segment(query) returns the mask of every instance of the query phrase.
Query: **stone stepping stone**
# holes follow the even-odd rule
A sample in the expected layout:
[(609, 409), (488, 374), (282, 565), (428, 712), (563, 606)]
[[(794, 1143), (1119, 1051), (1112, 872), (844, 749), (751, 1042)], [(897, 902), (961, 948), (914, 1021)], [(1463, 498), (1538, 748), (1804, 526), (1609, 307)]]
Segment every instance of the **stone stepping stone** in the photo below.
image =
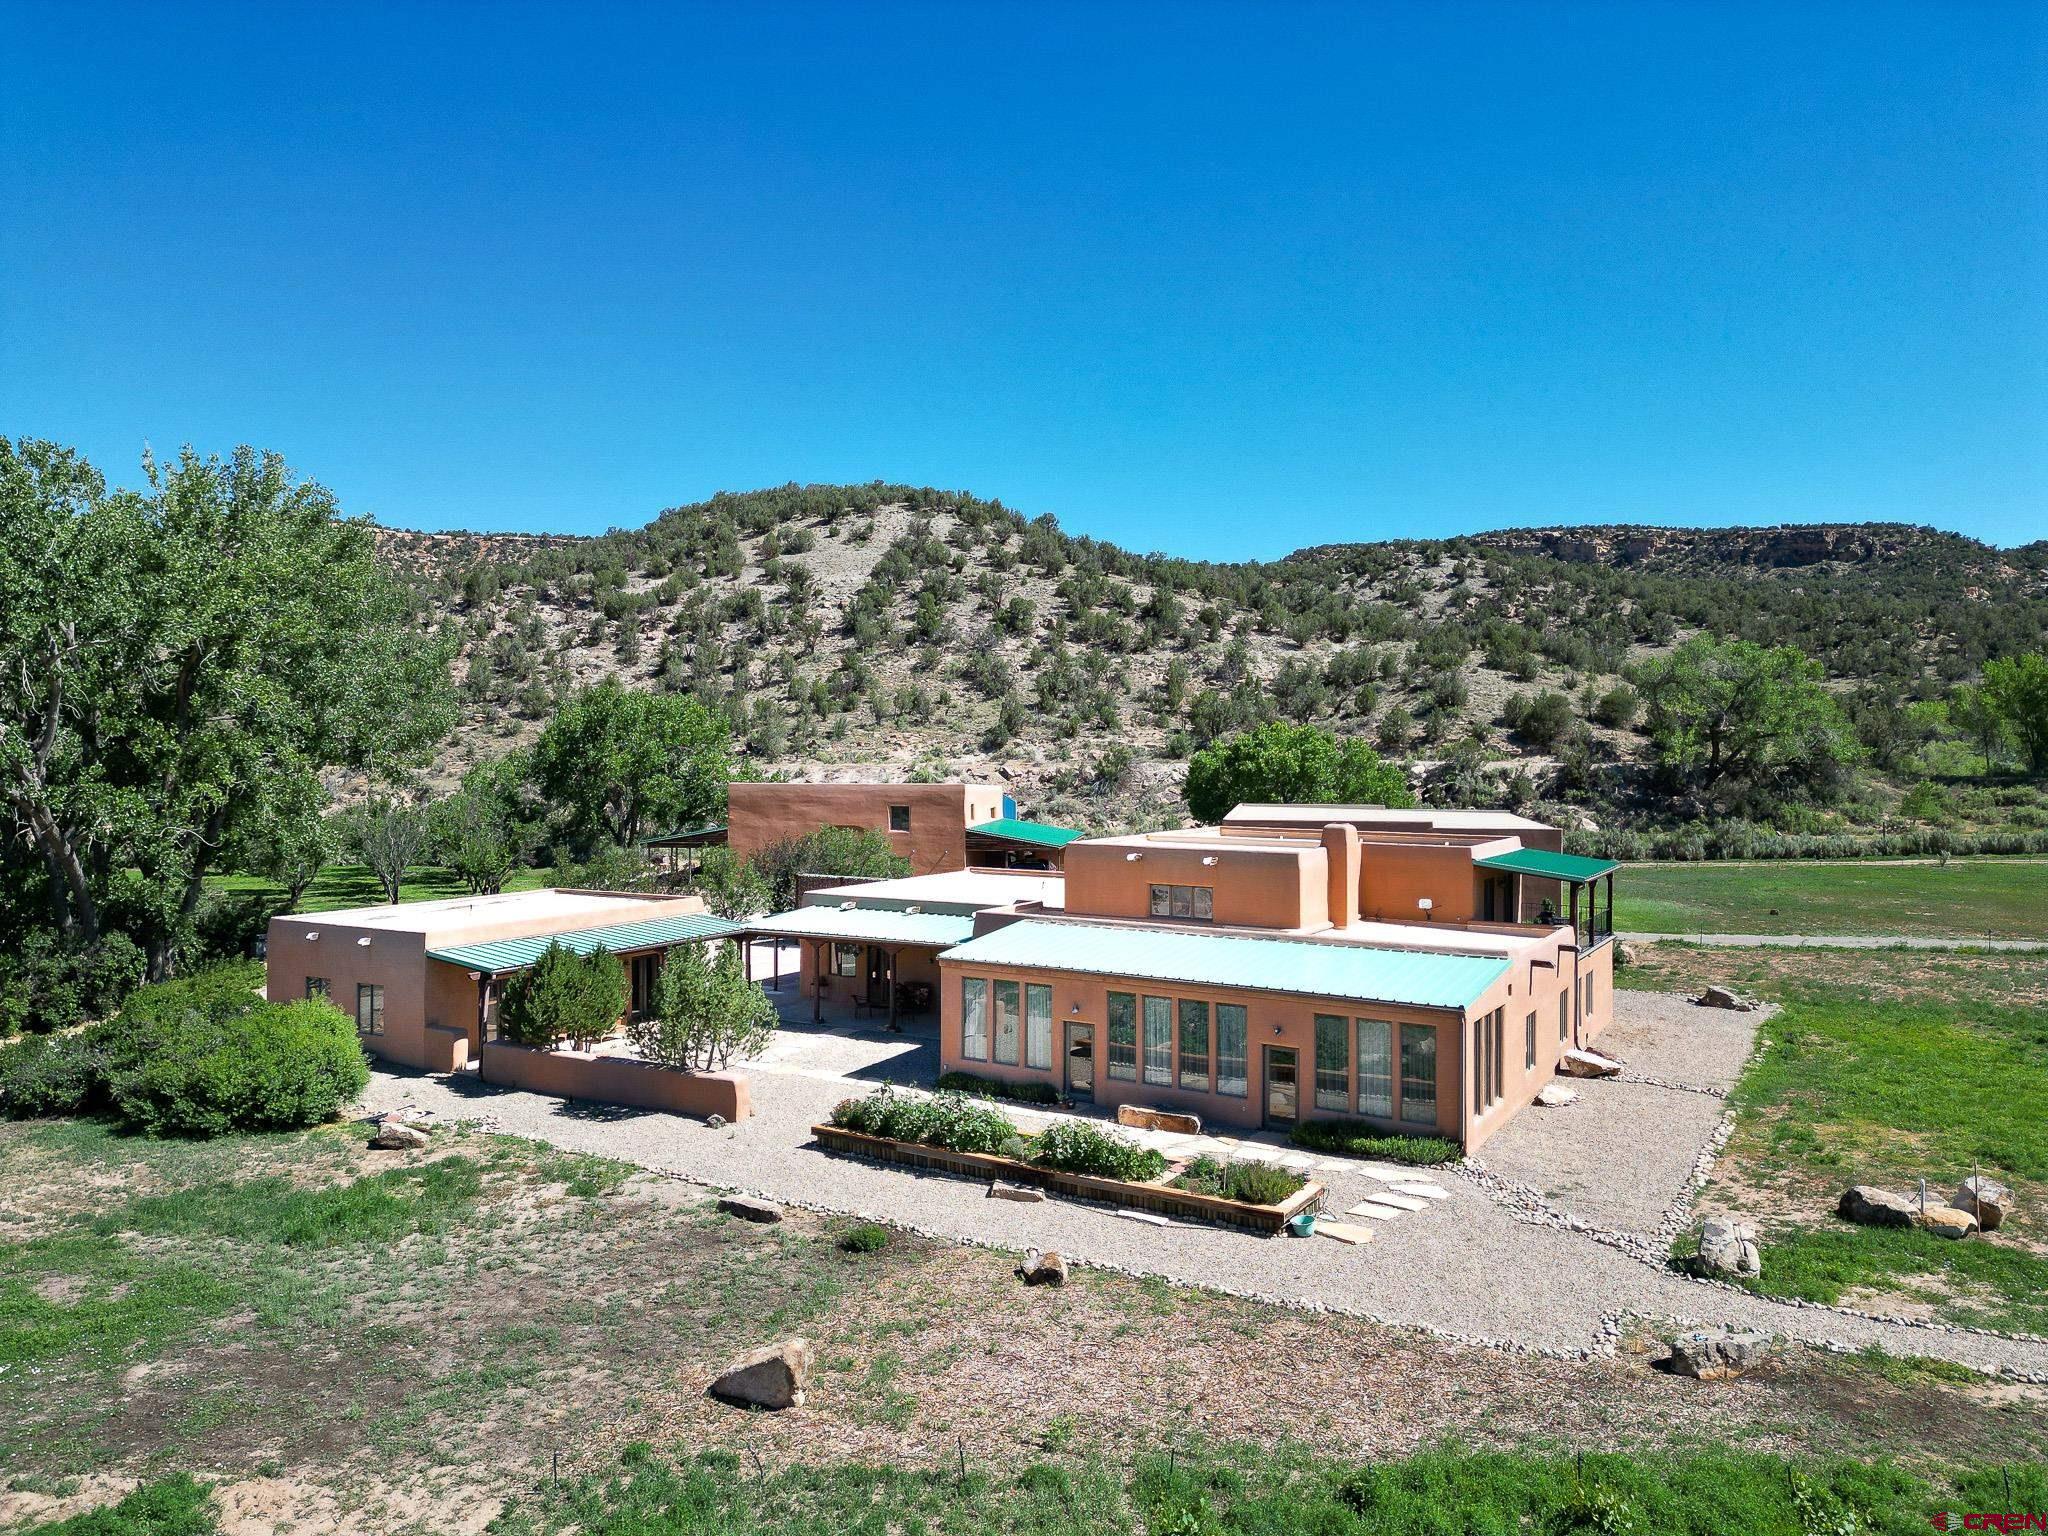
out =
[(1450, 1198), (1450, 1192), (1439, 1185), (1425, 1182), (1403, 1182), (1392, 1185), (1393, 1190), (1401, 1194), (1418, 1196), (1431, 1200), (1441, 1200)]
[(1411, 1212), (1419, 1211), (1427, 1208), (1431, 1202), (1426, 1199), (1390, 1191), (1381, 1193), (1373, 1197), (1377, 1202)]
[(1176, 1224), (1170, 1218), (1154, 1213), (1130, 1209), (1118, 1209), (1113, 1214), (1118, 1217), (1160, 1227), (1168, 1227)]
[(1312, 1171), (1317, 1165), (1316, 1159), (1299, 1153), (1284, 1154), (1275, 1160), (1281, 1166), (1299, 1172)]
[(1316, 1227), (1316, 1234), (1350, 1246), (1362, 1245), (1372, 1240), (1373, 1235), (1369, 1228), (1362, 1226), (1319, 1220)]
[(1406, 1214), (1404, 1210), (1372, 1200), (1365, 1200), (1349, 1208), (1344, 1214), (1381, 1220), (1395, 1220)]

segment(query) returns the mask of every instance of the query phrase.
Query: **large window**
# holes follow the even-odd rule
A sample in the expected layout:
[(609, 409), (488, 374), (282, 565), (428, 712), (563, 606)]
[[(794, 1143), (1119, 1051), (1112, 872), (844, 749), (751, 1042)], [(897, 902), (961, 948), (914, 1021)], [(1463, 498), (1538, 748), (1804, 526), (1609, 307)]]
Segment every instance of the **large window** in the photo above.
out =
[(1533, 1010), (1528, 1013), (1525, 1023), (1525, 1068), (1530, 1071), (1534, 1071), (1537, 1065), (1537, 1014)]
[(832, 949), (832, 974), (844, 978), (854, 978), (860, 975), (861, 947), (855, 944), (833, 944)]
[(356, 994), (356, 1017), (359, 1034), (368, 1035), (382, 1035), (385, 1029), (384, 1016), (384, 989), (381, 985), (358, 984)]
[(1434, 1125), (1436, 1121), (1437, 1030), (1434, 1026), (1403, 1023), (1400, 1027), (1400, 1052), (1401, 1074), (1400, 1117), (1403, 1122), (1422, 1125)]
[(1112, 992), (1107, 994), (1107, 1076), (1112, 1079), (1134, 1081), (1137, 1076), (1137, 999), (1131, 994)]
[(1169, 998), (1146, 996), (1143, 1000), (1143, 1080), (1148, 1084), (1172, 1086), (1172, 1004)]
[(1210, 1061), (1209, 1050), (1210, 1008), (1207, 1002), (1183, 999), (1178, 1004), (1179, 1044), (1179, 1083), (1182, 1088), (1207, 1092), (1210, 1087)]
[(1360, 1019), (1356, 1021), (1357, 1045), (1357, 1105), (1359, 1114), (1391, 1118), (1394, 1112), (1392, 1043), (1392, 1025), (1386, 1020)]
[(1188, 920), (1209, 921), (1213, 916), (1213, 891), (1211, 887), (1159, 884), (1150, 886), (1149, 911), (1153, 917), (1169, 917)]
[(965, 1059), (986, 1061), (988, 1057), (987, 983), (984, 978), (962, 978), (961, 1053)]
[(1248, 1035), (1246, 1010), (1242, 1005), (1218, 1004), (1215, 1009), (1216, 1041), (1216, 1089), (1217, 1093), (1243, 1097), (1248, 1093)]
[(1049, 985), (1027, 984), (1026, 989), (1026, 1017), (1025, 1066), (1049, 1071), (1052, 1065), (1052, 989)]
[(1475, 1022), (1474, 1033), (1473, 1068), (1473, 1100), (1476, 1113), (1488, 1109), (1501, 1098), (1503, 1089), (1504, 1008), (1498, 1008)]
[(1314, 1020), (1314, 1103), (1318, 1109), (1349, 1110), (1349, 1027), (1345, 1017), (1317, 1014)]
[(306, 999), (327, 998), (331, 995), (329, 978), (309, 976), (305, 978), (305, 994)]
[(998, 1064), (1015, 1065), (1019, 1062), (1020, 1017), (1020, 983), (1008, 980), (998, 980), (994, 983), (995, 1015), (993, 1060)]

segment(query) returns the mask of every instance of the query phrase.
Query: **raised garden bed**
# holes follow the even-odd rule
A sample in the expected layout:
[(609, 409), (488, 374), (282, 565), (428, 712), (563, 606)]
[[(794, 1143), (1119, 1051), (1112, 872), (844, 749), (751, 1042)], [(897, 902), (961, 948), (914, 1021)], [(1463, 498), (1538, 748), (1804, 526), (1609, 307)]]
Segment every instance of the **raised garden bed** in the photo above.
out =
[(980, 1181), (997, 1180), (1043, 1188), (1055, 1193), (1179, 1219), (1222, 1224), (1267, 1235), (1278, 1234), (1292, 1217), (1316, 1205), (1324, 1196), (1323, 1186), (1311, 1180), (1279, 1206), (1260, 1206), (1175, 1188), (1161, 1182), (1137, 1183), (1063, 1171), (999, 1155), (964, 1152), (865, 1134), (826, 1124), (813, 1125), (813, 1138), (827, 1151)]

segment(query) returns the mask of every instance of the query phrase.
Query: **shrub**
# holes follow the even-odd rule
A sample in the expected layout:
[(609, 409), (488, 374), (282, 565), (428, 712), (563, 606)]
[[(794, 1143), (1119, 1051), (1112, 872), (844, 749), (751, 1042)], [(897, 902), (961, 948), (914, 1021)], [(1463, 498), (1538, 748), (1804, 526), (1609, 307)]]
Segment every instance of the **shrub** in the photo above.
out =
[(0, 958), (0, 1040), (21, 1032), (40, 1033), (61, 1030), (113, 1013), (141, 981), (146, 963), (140, 949), (123, 934), (108, 934), (93, 945), (67, 945), (48, 933), (31, 933)]
[(1362, 1122), (1326, 1120), (1304, 1122), (1296, 1127), (1291, 1138), (1295, 1146), (1335, 1155), (1378, 1159), (1418, 1166), (1436, 1165), (1456, 1160), (1461, 1154), (1457, 1143), (1446, 1138), (1382, 1132)]
[(369, 1076), (352, 1021), (325, 999), (256, 1004), (252, 998), (241, 1013), (215, 1018), (196, 1006), (180, 1011), (153, 1003), (136, 1015), (126, 1011), (108, 1029), (107, 1090), (117, 1111), (135, 1127), (153, 1135), (212, 1136), (229, 1132), (298, 1129), (328, 1120), (360, 1094)]
[(75, 1115), (87, 1107), (101, 1088), (100, 1053), (86, 1035), (73, 1033), (59, 1036), (34, 1036), (0, 1047), (0, 1115), (16, 1119)]
[(1052, 1084), (1041, 1081), (1014, 1082), (984, 1077), (973, 1073), (955, 1070), (944, 1073), (938, 1078), (936, 1086), (940, 1089), (976, 1097), (996, 1098), (1035, 1104), (1052, 1105), (1061, 1103), (1061, 1094)]
[(672, 948), (658, 976), (650, 1009), (644, 1016), (627, 1022), (627, 1036), (643, 1059), (674, 1070), (722, 1071), (733, 1057), (750, 1058), (765, 1049), (780, 1018), (763, 990), (745, 977), (739, 946), (723, 944), (715, 960), (707, 961), (702, 945), (686, 944)]
[(617, 958), (601, 948), (583, 956), (553, 941), (531, 966), (508, 983), (501, 1007), (501, 1027), (506, 1038), (521, 1046), (550, 1051), (569, 1041), (583, 1046), (610, 1035), (628, 1003), (625, 970)]
[(1305, 1176), (1275, 1164), (1253, 1160), (1226, 1163), (1204, 1155), (1192, 1161), (1175, 1182), (1177, 1186), (1195, 1192), (1258, 1205), (1278, 1205), (1300, 1191), (1308, 1181)]
[(833, 1110), (829, 1123), (841, 1128), (879, 1137), (973, 1153), (1003, 1156), (1006, 1145), (1018, 1135), (1015, 1126), (997, 1110), (957, 1093), (944, 1092), (928, 1097), (901, 1093), (886, 1085), (864, 1098), (845, 1100)]
[(863, 1223), (850, 1228), (840, 1239), (838, 1245), (843, 1251), (856, 1254), (867, 1254), (877, 1252), (888, 1246), (892, 1236), (888, 1228), (876, 1223)]
[(1166, 1171), (1166, 1160), (1160, 1152), (1080, 1120), (1056, 1121), (1037, 1137), (1032, 1148), (1034, 1160), (1048, 1167), (1075, 1173), (1143, 1183), (1157, 1178)]

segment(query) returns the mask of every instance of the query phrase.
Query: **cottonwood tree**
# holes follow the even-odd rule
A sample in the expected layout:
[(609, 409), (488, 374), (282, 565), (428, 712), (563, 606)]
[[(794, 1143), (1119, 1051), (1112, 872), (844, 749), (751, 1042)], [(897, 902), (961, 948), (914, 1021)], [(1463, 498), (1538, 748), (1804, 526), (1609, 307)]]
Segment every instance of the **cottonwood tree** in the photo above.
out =
[(628, 1023), (628, 1037), (643, 1059), (677, 1070), (721, 1071), (733, 1057), (748, 1058), (764, 1050), (780, 1019), (763, 989), (745, 977), (738, 946), (721, 944), (715, 959), (708, 959), (699, 944), (672, 947), (658, 975), (648, 1015)]
[(529, 803), (525, 754), (514, 753), (493, 762), (475, 765), (465, 774), (459, 789), (428, 807), (429, 849), (439, 864), (459, 877), (471, 893), (487, 894), (499, 892), (507, 879), (531, 859), (539, 839), (538, 809)]
[(564, 815), (570, 840), (584, 853), (601, 842), (630, 847), (652, 832), (718, 821), (725, 811), (725, 786), (731, 775), (731, 738), (724, 718), (689, 696), (632, 691), (609, 679), (570, 698), (543, 731), (532, 754), (535, 780), (543, 796)]
[(1183, 792), (1192, 815), (1204, 822), (1216, 822), (1240, 803), (1372, 804), (1411, 808), (1415, 801), (1402, 770), (1384, 760), (1362, 740), (1339, 738), (1316, 727), (1273, 722), (1212, 743), (1191, 758)]
[(421, 809), (378, 795), (357, 810), (350, 818), (350, 841), (359, 858), (379, 882), (389, 902), (399, 902), (405, 872), (419, 862), (432, 834), (427, 816)]
[(2025, 654), (1991, 661), (1984, 666), (1983, 694), (2019, 745), (2031, 773), (2038, 775), (2048, 771), (2048, 655)]
[(454, 722), (448, 643), (415, 627), (408, 598), (376, 565), (369, 524), (345, 518), (328, 490), (294, 476), (281, 457), (244, 447), (225, 460), (185, 451), (167, 467), (145, 456), (143, 489), (109, 492), (101, 475), (73, 451), (45, 441), (0, 439), (0, 793), (10, 837), (44, 867), (50, 925), (67, 939), (90, 943), (111, 926), (129, 932), (143, 946), (152, 978), (167, 975), (222, 851), (281, 806), (316, 802), (320, 773), (339, 766), (379, 774), (421, 761)]

